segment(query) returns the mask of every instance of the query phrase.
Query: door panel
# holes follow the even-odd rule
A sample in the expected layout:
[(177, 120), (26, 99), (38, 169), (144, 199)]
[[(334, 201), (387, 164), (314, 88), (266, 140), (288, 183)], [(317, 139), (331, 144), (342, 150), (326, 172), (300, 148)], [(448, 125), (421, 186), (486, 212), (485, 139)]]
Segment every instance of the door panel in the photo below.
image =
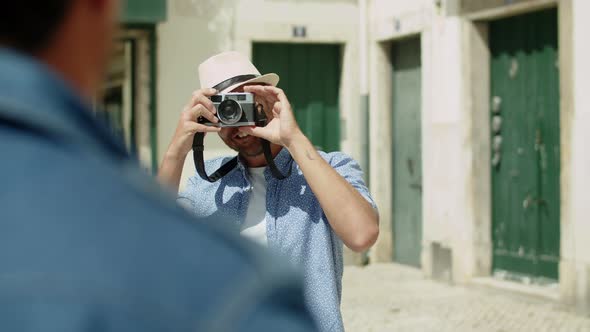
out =
[(401, 263), (420, 267), (420, 258), (422, 243), (422, 173), (421, 140), (421, 52), (420, 38), (414, 38), (394, 44), (392, 56), (393, 62), (393, 136), (393, 223), (394, 245), (394, 260)]
[(340, 83), (341, 63), (341, 50), (340, 45), (328, 44), (301, 44), (279, 43), (253, 43), (253, 62), (262, 73), (276, 72), (281, 78), (279, 85), (285, 92), (292, 105), (298, 124), (315, 146), (324, 151), (329, 152), (339, 150), (340, 143), (339, 89)]
[(491, 69), (492, 117), (492, 168), (493, 240), (494, 246), (493, 269), (556, 279), (558, 278), (557, 265), (559, 261), (559, 175), (560, 169), (559, 132), (559, 77), (557, 65), (558, 48), (557, 41), (557, 11), (552, 9), (495, 21), (490, 24)]
[(124, 0), (121, 4), (122, 8), (121, 15), (121, 23), (128, 24), (138, 24), (155, 23), (165, 21), (167, 17), (167, 0)]

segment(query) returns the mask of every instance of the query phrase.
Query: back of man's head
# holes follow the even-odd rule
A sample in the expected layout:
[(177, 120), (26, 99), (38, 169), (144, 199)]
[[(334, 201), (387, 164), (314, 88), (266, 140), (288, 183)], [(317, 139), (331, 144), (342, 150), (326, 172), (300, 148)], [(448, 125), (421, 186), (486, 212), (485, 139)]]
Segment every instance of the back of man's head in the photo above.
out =
[(114, 35), (119, 0), (10, 0), (3, 3), (0, 13), (0, 46), (10, 48), (34, 56), (51, 67), (74, 86), (79, 92), (89, 97), (93, 96), (101, 81), (109, 56)]
[(0, 43), (6, 46), (15, 48), (21, 51), (34, 54), (38, 53), (46, 47), (58, 29), (71, 5), (74, 0), (18, 0), (14, 1), (5, 1), (0, 12)]

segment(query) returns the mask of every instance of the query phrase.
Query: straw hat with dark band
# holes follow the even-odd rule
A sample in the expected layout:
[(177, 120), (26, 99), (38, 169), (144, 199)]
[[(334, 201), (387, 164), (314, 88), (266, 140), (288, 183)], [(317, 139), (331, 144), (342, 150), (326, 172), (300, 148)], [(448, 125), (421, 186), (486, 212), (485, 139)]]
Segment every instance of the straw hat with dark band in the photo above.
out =
[(272, 73), (262, 75), (247, 57), (238, 52), (233, 51), (222, 53), (214, 56), (208, 59), (199, 65), (199, 73), (200, 83), (202, 88), (214, 88), (220, 93), (227, 93), (243, 85), (258, 83), (275, 86), (279, 83), (279, 75)]

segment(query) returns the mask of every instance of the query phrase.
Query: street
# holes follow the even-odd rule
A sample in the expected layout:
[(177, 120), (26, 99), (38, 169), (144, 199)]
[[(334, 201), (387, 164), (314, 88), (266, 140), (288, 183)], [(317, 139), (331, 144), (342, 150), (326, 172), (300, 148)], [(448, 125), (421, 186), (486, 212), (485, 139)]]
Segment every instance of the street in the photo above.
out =
[(590, 314), (585, 316), (576, 313), (554, 302), (510, 293), (505, 291), (472, 286), (452, 286), (424, 278), (419, 270), (393, 264), (372, 264), (367, 267), (347, 266), (344, 271), (342, 310), (346, 332), (415, 331), (425, 332), (434, 331), (451, 331), (455, 332), (472, 331), (488, 331), (492, 332), (531, 331), (539, 332), (546, 331), (590, 331)]

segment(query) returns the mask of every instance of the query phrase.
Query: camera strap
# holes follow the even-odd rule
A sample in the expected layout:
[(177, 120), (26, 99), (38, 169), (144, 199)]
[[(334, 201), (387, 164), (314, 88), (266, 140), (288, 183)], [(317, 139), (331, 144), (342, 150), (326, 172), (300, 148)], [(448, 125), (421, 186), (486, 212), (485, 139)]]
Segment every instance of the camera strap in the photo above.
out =
[(203, 151), (204, 153), (204, 139), (205, 133), (199, 132), (195, 134), (193, 141), (193, 154), (194, 162), (198, 175), (204, 180), (212, 183), (217, 181), (226, 175), (230, 172), (237, 166), (238, 162), (238, 157), (235, 157), (221, 166), (218, 170), (211, 175), (207, 175), (204, 164)]
[(289, 167), (290, 166), (287, 174), (285, 175), (279, 170), (273, 158), (270, 146), (270, 142), (266, 140), (262, 139), (262, 142), (263, 152), (265, 156), (266, 161), (271, 173), (275, 178), (279, 180), (283, 180), (290, 176), (291, 174), (291, 170), (292, 168), (290, 163)]
[[(238, 157), (236, 156), (224, 164), (216, 171), (211, 175), (207, 175), (204, 164), (203, 151), (204, 153), (204, 133), (199, 132), (195, 134), (193, 141), (193, 156), (196, 169), (200, 177), (204, 180), (212, 183), (217, 181), (233, 170), (238, 164)], [(280, 180), (283, 180), (290, 176), (292, 167), (290, 165), (288, 173), (285, 175), (279, 170), (272, 155), (269, 141), (263, 139), (262, 142), (263, 152), (272, 176)]]

